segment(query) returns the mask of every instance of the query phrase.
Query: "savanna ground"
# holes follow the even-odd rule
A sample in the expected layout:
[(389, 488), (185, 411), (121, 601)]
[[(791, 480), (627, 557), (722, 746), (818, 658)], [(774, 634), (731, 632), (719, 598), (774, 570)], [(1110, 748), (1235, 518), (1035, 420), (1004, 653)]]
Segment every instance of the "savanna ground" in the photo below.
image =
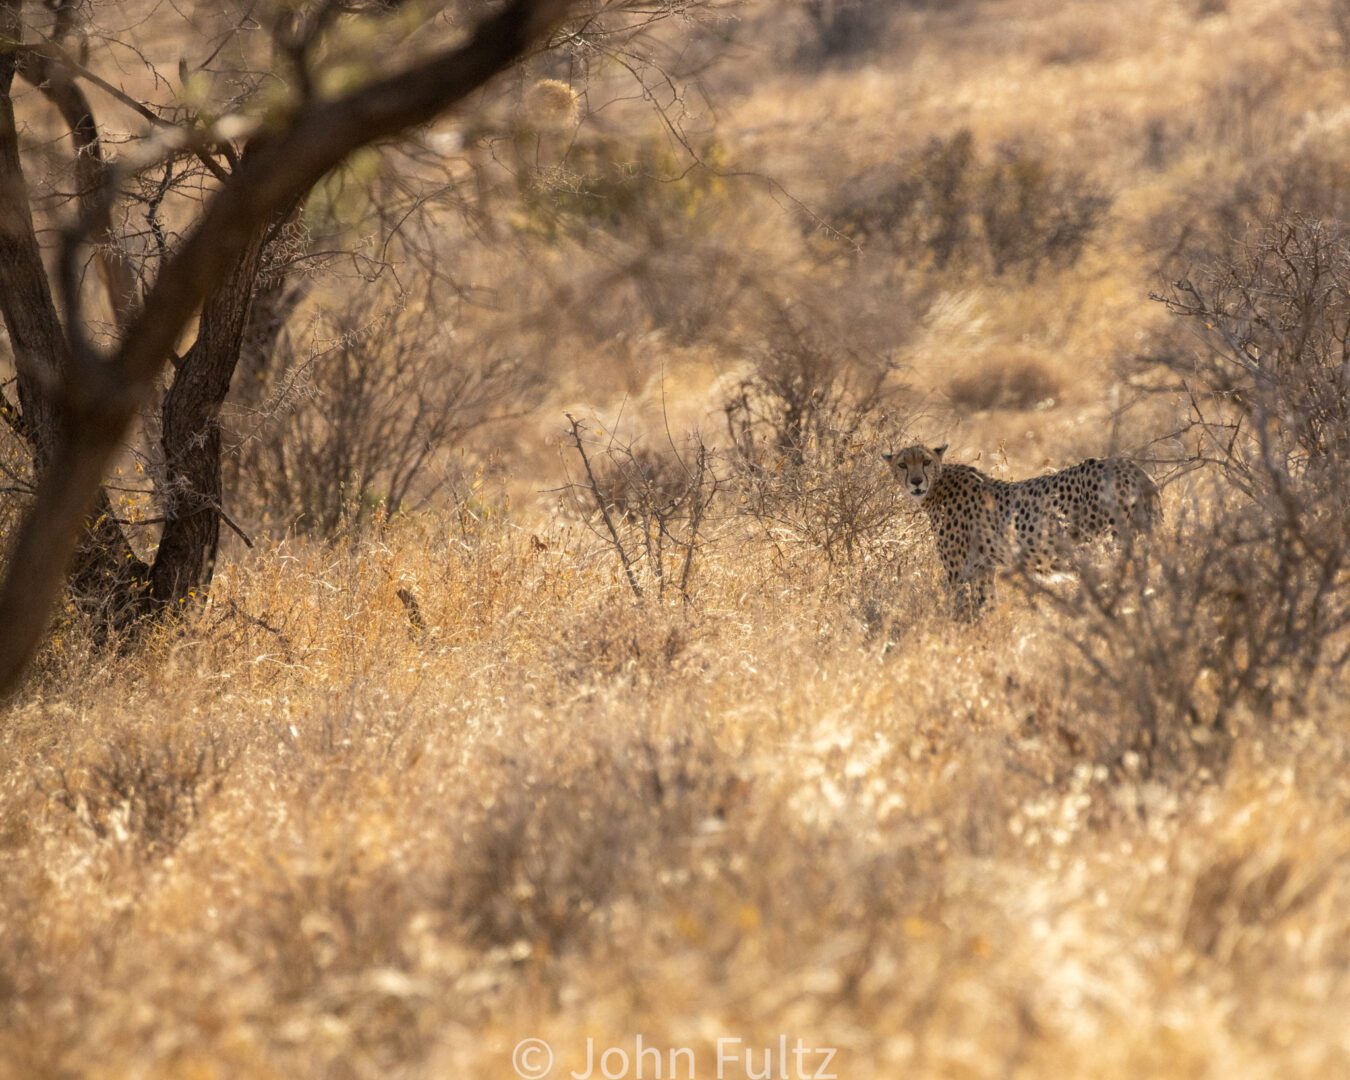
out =
[[(1197, 579), (1233, 535), (1222, 469), (1188, 472), (1190, 398), (1170, 377), (1205, 340), (1149, 294), (1295, 210), (1332, 225), (1350, 212), (1350, 24), (1337, 3), (992, 0), (951, 5), (896, 4), (890, 24), (860, 36), (754, 5), (694, 36), (709, 63), (669, 107), (702, 165), (692, 169), (648, 108), (594, 85), (531, 145), (540, 181), (492, 208), (499, 243), (454, 212), (435, 223), (466, 299), (428, 310), (407, 267), (410, 300), (349, 315), (350, 282), (320, 284), (296, 318), (270, 412), (238, 406), (232, 512), (257, 545), (227, 544), (207, 603), (121, 649), (103, 646), (73, 612), (64, 617), (0, 734), (0, 1067), (17, 1076), (510, 1076), (519, 1039), (547, 1039), (565, 1076), (596, 1046), (692, 1048), (698, 1076), (718, 1075), (718, 1039), (837, 1048), (837, 1076), (1333, 1076), (1350, 1065), (1350, 805), (1342, 623), (1319, 621), (1350, 589), (1337, 562), (1309, 617), (1299, 568), (1280, 578), (1271, 551)], [(1004, 477), (1097, 455), (1134, 452), (1166, 486), (1150, 586), (1128, 594), (1105, 570), (1087, 586), (1005, 583), (997, 610), (973, 626), (951, 620), (923, 522), (888, 494), (877, 451), (920, 438)], [(454, 382), (469, 402), (394, 514), (379, 504), (399, 472), (380, 451), (417, 385)], [(333, 312), (409, 329), (426, 354), (511, 359), (444, 374), (381, 346), (397, 332), (336, 334)], [(384, 425), (343, 429), (374, 455), (333, 461), (345, 394)], [(596, 511), (564, 414), (576, 415), (619, 544)]]

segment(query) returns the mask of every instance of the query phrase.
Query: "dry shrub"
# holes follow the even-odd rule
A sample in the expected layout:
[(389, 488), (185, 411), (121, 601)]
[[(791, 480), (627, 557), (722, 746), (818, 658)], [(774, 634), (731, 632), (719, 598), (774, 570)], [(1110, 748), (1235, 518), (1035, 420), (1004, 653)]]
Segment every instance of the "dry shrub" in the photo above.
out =
[(1241, 72), (1218, 76), (1206, 89), (1204, 103), (1199, 112), (1199, 133), (1221, 151), (1240, 161), (1258, 160), (1269, 154), (1272, 148), (1282, 148), (1288, 133), (1289, 114), (1282, 98), (1289, 81), (1287, 65), (1251, 60), (1244, 64)]
[(1271, 939), (1279, 937), (1272, 927), (1294, 924), (1312, 902), (1329, 902), (1328, 889), (1334, 879), (1332, 868), (1345, 852), (1333, 850), (1311, 850), (1273, 822), (1265, 822), (1266, 830), (1260, 837), (1229, 837), (1196, 866), (1182, 931), (1182, 941), (1198, 955), (1225, 965), (1250, 963), (1257, 969), (1273, 963)]
[[(751, 288), (755, 272), (747, 265), (746, 253), (717, 237), (655, 246), (624, 260), (622, 288), (610, 299), (623, 303), (624, 322), (631, 327), (634, 311), (645, 314), (645, 328), (666, 332), (672, 341), (683, 344), (698, 344), (735, 319), (737, 304)], [(734, 235), (734, 226), (727, 235)]]
[(1084, 64), (1100, 60), (1108, 53), (1114, 41), (1115, 28), (1101, 7), (1085, 6), (1085, 10), (1069, 10), (1066, 17), (1055, 22), (1053, 40), (1042, 49), (1040, 54), (1042, 62), (1048, 65)]
[(802, 14), (802, 33), (796, 48), (797, 62), (809, 66), (855, 62), (859, 56), (887, 46), (895, 19), (904, 11), (950, 10), (968, 6), (967, 0), (797, 0), (795, 6)]
[(571, 143), (557, 165), (538, 165), (524, 173), (518, 226), (525, 231), (553, 241), (565, 236), (585, 240), (590, 230), (601, 229), (616, 235), (645, 239), (660, 249), (675, 235), (687, 235), (708, 227), (710, 213), (727, 194), (727, 183), (716, 174), (726, 152), (714, 139), (691, 146), (693, 157), (664, 133), (642, 139), (609, 139), (592, 136)]
[(618, 513), (627, 518), (638, 519), (654, 516), (665, 507), (676, 507), (689, 498), (694, 479), (682, 460), (673, 450), (662, 452), (645, 445), (620, 448), (610, 445), (597, 476), (597, 486), (602, 499)]
[[(730, 198), (730, 182), (721, 175), (727, 154), (716, 138), (699, 139), (686, 133), (674, 141), (665, 130), (657, 134), (623, 141), (586, 134), (567, 146), (552, 164), (541, 164), (533, 148), (521, 148), (519, 201), (514, 215), (516, 231), (565, 252), (567, 273), (558, 286), (559, 294), (586, 297), (576, 317), (592, 324), (595, 339), (608, 341), (617, 333), (631, 331), (640, 316), (650, 329), (666, 330), (675, 340), (690, 343), (724, 321), (747, 276), (743, 254), (726, 236), (736, 228), (737, 203)], [(599, 260), (594, 280), (579, 285), (577, 267), (589, 264), (587, 254), (577, 255), (577, 248)]]
[(954, 408), (965, 413), (995, 409), (1028, 410), (1055, 400), (1061, 392), (1060, 382), (1044, 363), (1029, 357), (985, 364), (980, 370), (954, 376), (948, 384), (947, 394)]
[(555, 277), (545, 286), (546, 297), (538, 308), (539, 323), (551, 329), (545, 345), (556, 349), (561, 341), (560, 328), (572, 335), (568, 347), (592, 354), (612, 353), (620, 342), (631, 349), (635, 365), (647, 364), (653, 355), (649, 343), (666, 342), (681, 346), (701, 346), (738, 321), (739, 309), (753, 293), (764, 266), (753, 261), (760, 255), (734, 239), (740, 226), (730, 219), (725, 231), (687, 236), (673, 235), (650, 247), (645, 241), (616, 240), (596, 231), (578, 246), (562, 252)]
[(1113, 201), (1105, 189), (1078, 170), (1055, 164), (1049, 156), (1024, 146), (1004, 145), (991, 155), (980, 154), (971, 131), (963, 130), (946, 139), (934, 138), (922, 151), (850, 184), (831, 218), (843, 234), (884, 245), (912, 265), (941, 269), (951, 266), (967, 266), (1034, 279), (1042, 269), (1073, 266), (1104, 221)]
[(1113, 202), (1111, 195), (1080, 172), (1053, 164), (1049, 158), (1020, 148), (1004, 146), (980, 177), (977, 198), (983, 234), (995, 275), (1016, 271), (1033, 280), (1043, 265), (1060, 268), (1075, 265), (1090, 239), (1103, 222)]
[(133, 843), (147, 852), (162, 854), (176, 846), (197, 818), (204, 799), (220, 789), (229, 766), (230, 755), (219, 741), (205, 732), (182, 740), (169, 736), (147, 739), (144, 733), (129, 731), (70, 770), (60, 769), (48, 793), (53, 800), (68, 810), (98, 838)]
[[(290, 867), (277, 867), (265, 882), (257, 905), (229, 930), (251, 951), (258, 950), (278, 957), (271, 973), (279, 980), (274, 992), (286, 1004), (322, 989), (324, 979), (377, 967), (395, 970), (413, 968), (405, 950), (404, 930), (421, 882), (414, 876), (395, 874), (394, 858), (362, 857), (360, 852), (347, 845), (336, 845)], [(329, 813), (326, 794), (312, 793), (322, 816)], [(359, 779), (378, 783), (378, 776), (361, 774)]]
[(696, 629), (686, 609), (648, 603), (637, 603), (628, 595), (605, 596), (599, 603), (581, 608), (560, 623), (548, 654), (560, 677), (583, 684), (625, 679), (638, 683), (672, 675), (693, 643)]
[(437, 295), (389, 297), (369, 288), (356, 294), (346, 308), (324, 312), (309, 350), (279, 350), (268, 375), (268, 399), (256, 410), (237, 409), (233, 424), (239, 444), (233, 467), (238, 476), (231, 483), (262, 521), (278, 522), (297, 531), (331, 535), (346, 524), (363, 522), (377, 509), (387, 515), (423, 505), (448, 479), (442, 455), (462, 438), (525, 395), (531, 378), (517, 355), (457, 340)]
[(1120, 726), (1115, 754), (1137, 753), (1150, 769), (1224, 765), (1236, 736), (1254, 719), (1266, 723), (1299, 715), (1325, 684), (1320, 680), (1341, 670), (1350, 658), (1350, 543), (1338, 518), (1316, 506), (1316, 496), (1287, 512), (1260, 506), (1198, 506), (1151, 552), (1137, 545), (1124, 560), (1106, 567), (1083, 567), (1079, 591), (1056, 600), (1073, 616), (1068, 635), (1092, 674), (1083, 692), (1098, 714), (1130, 718)]
[(892, 528), (903, 498), (880, 466), (880, 454), (897, 439), (901, 388), (895, 384), (896, 365), (888, 359), (854, 355), (785, 315), (752, 357), (753, 369), (723, 406), (731, 442), (731, 480), (740, 506), (781, 553), (783, 547), (804, 544), (821, 552), (829, 562), (851, 563)]
[(894, 0), (801, 0), (799, 6), (805, 18), (807, 35), (799, 47), (799, 59), (807, 63), (818, 64), (846, 60), (876, 48), (900, 6)]
[(1172, 276), (1188, 272), (1191, 267), (1215, 264), (1239, 256), (1241, 247), (1259, 235), (1268, 220), (1298, 215), (1330, 221), (1350, 221), (1350, 159), (1328, 141), (1317, 141), (1285, 154), (1249, 157), (1239, 171), (1217, 184), (1211, 177), (1184, 192), (1178, 202), (1153, 217), (1144, 228), (1144, 243), (1162, 258), (1164, 270)]
[(1343, 0), (1323, 0), (1324, 8), (1323, 18), (1331, 32), (1330, 36), (1333, 43), (1335, 54), (1342, 63), (1350, 61), (1350, 4)]
[(971, 250), (973, 223), (969, 206), (970, 176), (975, 169), (975, 137), (966, 129), (947, 139), (933, 138), (923, 150), (896, 165), (875, 170), (846, 185), (831, 219), (840, 231), (858, 240), (885, 243), (913, 262), (926, 259), (939, 269)]
[(1350, 660), (1350, 467), (1350, 382), (1345, 375), (1350, 352), (1350, 247), (1333, 226), (1299, 217), (1273, 224), (1233, 260), (1216, 265), (1200, 279), (1178, 283), (1164, 299), (1173, 312), (1195, 323), (1205, 342), (1194, 354), (1166, 360), (1192, 407), (1186, 425), (1172, 438), (1185, 450), (1171, 462), (1181, 471), (1209, 470), (1214, 482), (1182, 516), (1151, 574), (1148, 559), (1127, 557), (1111, 571), (1085, 569), (1082, 591), (1065, 603), (1076, 616), (1072, 638), (1118, 709), (1134, 719), (1125, 736), (1154, 765), (1189, 761), (1198, 745), (1207, 759), (1220, 765), (1228, 753), (1237, 720), (1297, 716)]
[(569, 415), (570, 438), (581, 465), (582, 478), (569, 486), (575, 507), (582, 512), (591, 531), (609, 546), (622, 568), (628, 585), (636, 600), (650, 594), (659, 600), (671, 592), (689, 601), (695, 563), (706, 540), (705, 527), (721, 483), (714, 456), (697, 433), (690, 434), (683, 456), (672, 444), (668, 455), (610, 439), (593, 462), (594, 452), (587, 452), (581, 423)]
[(1140, 156), (1142, 165), (1151, 170), (1161, 170), (1166, 168), (1187, 145), (1190, 129), (1184, 125), (1174, 123), (1169, 116), (1153, 115), (1142, 121), (1140, 139), (1143, 144)]
[(446, 887), (445, 903), (477, 947), (524, 946), (553, 954), (586, 946), (592, 924), (604, 929), (607, 910), (622, 897), (642, 896), (652, 886), (653, 868), (662, 866), (662, 854), (694, 838), (705, 823), (723, 817), (736, 796), (737, 772), (724, 753), (694, 725), (678, 734), (666, 734), (640, 722), (638, 730), (621, 734), (606, 730), (578, 736), (567, 755), (554, 762), (493, 763), (492, 782), (482, 805), (491, 812), (474, 814), (461, 828), (461, 840)]
[(1327, 499), (1347, 490), (1339, 482), (1350, 453), (1350, 385), (1346, 365), (1350, 341), (1350, 244), (1336, 224), (1299, 214), (1275, 222), (1242, 245), (1231, 259), (1224, 259), (1194, 277), (1177, 282), (1160, 300), (1197, 329), (1205, 347), (1189, 357), (1171, 357), (1172, 371), (1189, 389), (1192, 413), (1186, 432), (1193, 436), (1196, 461), (1218, 465), (1233, 485), (1251, 499), (1278, 498), (1306, 483), (1324, 484)]

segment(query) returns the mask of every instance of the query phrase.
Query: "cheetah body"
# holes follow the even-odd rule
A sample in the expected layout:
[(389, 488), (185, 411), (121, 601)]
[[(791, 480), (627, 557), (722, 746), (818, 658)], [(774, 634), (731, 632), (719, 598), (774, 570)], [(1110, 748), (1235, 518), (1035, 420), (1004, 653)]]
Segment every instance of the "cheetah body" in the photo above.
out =
[(1039, 573), (1069, 570), (1074, 566), (1074, 550), (1097, 539), (1116, 541), (1150, 531), (1160, 516), (1159, 490), (1138, 464), (1122, 458), (1089, 459), (1071, 467), (1039, 477), (1012, 482), (993, 479), (972, 466), (942, 463), (943, 448), (912, 447), (886, 457), (906, 491), (919, 502), (930, 520), (947, 581), (965, 610), (976, 614), (992, 598), (997, 568), (1015, 566)]

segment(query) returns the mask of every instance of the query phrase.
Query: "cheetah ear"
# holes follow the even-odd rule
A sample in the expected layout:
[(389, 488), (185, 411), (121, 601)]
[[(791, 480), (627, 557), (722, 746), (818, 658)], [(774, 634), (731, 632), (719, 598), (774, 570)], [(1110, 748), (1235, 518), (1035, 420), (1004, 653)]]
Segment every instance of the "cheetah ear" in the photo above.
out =
[(933, 448), (934, 455), (939, 459), (941, 459), (943, 455), (948, 448), (949, 444), (943, 444), (943, 445)]

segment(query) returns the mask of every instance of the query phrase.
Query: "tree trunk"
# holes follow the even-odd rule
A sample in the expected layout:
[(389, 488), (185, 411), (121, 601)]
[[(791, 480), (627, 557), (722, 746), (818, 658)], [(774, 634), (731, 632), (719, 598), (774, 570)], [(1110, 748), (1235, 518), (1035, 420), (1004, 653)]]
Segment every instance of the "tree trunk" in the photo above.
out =
[(219, 414), (241, 353), (252, 297), (271, 220), (255, 230), (232, 270), (208, 298), (202, 310), (197, 339), (182, 360), (163, 404), (162, 444), (165, 457), (165, 480), (160, 496), (165, 524), (151, 574), (151, 599), (155, 605), (175, 605), (210, 586), (218, 544), (223, 494)]
[(246, 409), (255, 409), (263, 404), (270, 388), (270, 378), (278, 349), (282, 347), (285, 329), (290, 318), (307, 296), (313, 283), (313, 277), (304, 275), (294, 276), (281, 269), (264, 269), (258, 286), (254, 293), (244, 334), (236, 376), (230, 397), (231, 402)]
[[(70, 372), (69, 344), (60, 322), (37, 241), (21, 161), (11, 89), (16, 69), (15, 55), (0, 55), (0, 309), (15, 357), (22, 430), (29, 442), (39, 482), (52, 463), (57, 446), (62, 442), (64, 419), (52, 392)], [(107, 601), (144, 590), (150, 568), (138, 558), (118, 524), (107, 491), (101, 487), (71, 567), (71, 585), (80, 607), (117, 619), (118, 610)], [(0, 12), (0, 35), (14, 32), (5, 24), (14, 7), (7, 5)]]
[[(8, 331), (17, 369), (19, 403), (39, 474), (46, 466), (59, 434), (57, 407), (47, 390), (56, 387), (69, 365), (68, 345), (58, 318), (38, 245), (19, 153), (18, 133), (11, 92), (16, 66), (14, 54), (0, 55), (0, 311)], [(10, 20), (0, 17), (0, 37), (18, 32), (3, 24)]]

